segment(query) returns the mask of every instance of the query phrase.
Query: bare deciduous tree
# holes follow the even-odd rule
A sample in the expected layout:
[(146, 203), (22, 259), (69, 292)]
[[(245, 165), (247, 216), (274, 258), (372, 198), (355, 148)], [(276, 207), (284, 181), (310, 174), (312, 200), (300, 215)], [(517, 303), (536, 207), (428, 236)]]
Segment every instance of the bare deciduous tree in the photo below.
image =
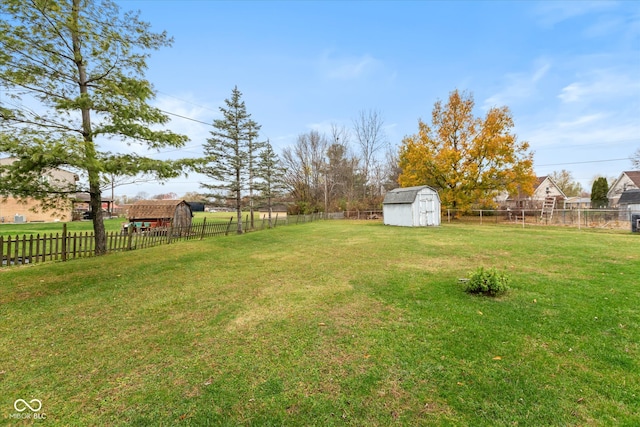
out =
[(286, 170), (285, 179), (286, 186), (288, 187), (302, 212), (312, 212), (322, 205), (324, 190), (323, 182), (324, 164), (324, 158), (328, 144), (325, 136), (314, 130), (299, 136), (295, 145), (284, 149), (282, 155), (282, 161)]
[(363, 195), (366, 200), (368, 193), (367, 187), (371, 182), (371, 175), (377, 161), (376, 155), (387, 146), (387, 139), (383, 129), (384, 122), (381, 113), (376, 110), (370, 110), (368, 111), (360, 111), (357, 117), (353, 120), (353, 124), (356, 142), (360, 148), (363, 174), (366, 180)]
[(631, 160), (632, 164), (635, 169), (640, 169), (640, 149), (639, 147), (633, 155), (632, 154)]

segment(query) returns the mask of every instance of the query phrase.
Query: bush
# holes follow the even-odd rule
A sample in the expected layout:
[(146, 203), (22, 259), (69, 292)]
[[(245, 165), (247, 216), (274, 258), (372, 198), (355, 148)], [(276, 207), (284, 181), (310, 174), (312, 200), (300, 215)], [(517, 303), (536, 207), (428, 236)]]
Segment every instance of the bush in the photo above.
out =
[(471, 293), (476, 293), (494, 296), (505, 292), (508, 290), (509, 278), (504, 273), (499, 272), (494, 268), (486, 270), (482, 267), (480, 267), (474, 272), (470, 273), (466, 288), (466, 292)]

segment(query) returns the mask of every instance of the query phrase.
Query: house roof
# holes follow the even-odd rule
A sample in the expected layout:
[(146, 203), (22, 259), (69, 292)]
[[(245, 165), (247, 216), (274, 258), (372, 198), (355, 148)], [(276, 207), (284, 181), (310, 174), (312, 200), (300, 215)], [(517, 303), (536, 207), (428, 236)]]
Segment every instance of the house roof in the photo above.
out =
[[(52, 168), (46, 168), (46, 174), (54, 178), (59, 180), (61, 175), (68, 181), (78, 182), (80, 178), (79, 178), (78, 174), (59, 167)], [(5, 157), (0, 159), (0, 166), (7, 166), (12, 164), (18, 160), (18, 158), (12, 157)]]
[(547, 175), (548, 176), (537, 176), (534, 185), (534, 194), (530, 195), (525, 194), (519, 187), (517, 192), (509, 195), (508, 200), (514, 200), (527, 199), (533, 197), (538, 190), (539, 190), (547, 179), (556, 189), (560, 195), (567, 199), (566, 195), (564, 193), (551, 177)]
[(629, 178), (636, 186), (640, 188), (640, 171), (625, 171), (624, 174), (626, 174)]
[(576, 196), (576, 197), (568, 197), (565, 203), (569, 204), (582, 203), (591, 203), (591, 198), (589, 197), (581, 197)]
[(174, 217), (177, 206), (184, 202), (188, 207), (189, 205), (185, 200), (141, 200), (130, 206), (128, 213), (129, 220), (140, 219), (172, 218)]
[(638, 188), (640, 188), (640, 171), (623, 171), (620, 175), (609, 188), (607, 195), (607, 197), (611, 199), (622, 193), (623, 189), (624, 188), (620, 188), (620, 185), (623, 181), (625, 176)]
[(631, 189), (633, 190), (627, 190), (622, 193), (618, 202), (620, 205), (625, 204), (640, 204), (640, 190), (636, 189)]
[(417, 195), (421, 190), (425, 189), (429, 189), (437, 193), (434, 189), (428, 186), (424, 185), (422, 186), (408, 187), (402, 188), (398, 188), (391, 190), (385, 194), (383, 204), (409, 204), (413, 203)]

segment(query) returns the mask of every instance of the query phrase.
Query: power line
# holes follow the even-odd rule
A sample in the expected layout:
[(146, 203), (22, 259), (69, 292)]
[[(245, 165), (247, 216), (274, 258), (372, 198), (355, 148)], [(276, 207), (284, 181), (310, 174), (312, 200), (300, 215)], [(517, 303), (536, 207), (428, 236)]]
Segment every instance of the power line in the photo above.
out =
[(614, 159), (598, 160), (590, 161), (574, 162), (560, 163), (554, 164), (534, 165), (539, 167), (554, 166), (574, 165), (579, 164), (600, 163), (606, 162), (625, 161), (630, 159), (628, 158), (622, 158), (620, 159)]
[(202, 124), (213, 127), (214, 126), (210, 123), (209, 123), (196, 119), (185, 116), (175, 113), (169, 112), (165, 110), (159, 109), (162, 112), (166, 114), (178, 117), (184, 119), (188, 120)]
[(627, 142), (640, 142), (640, 139), (636, 138), (627, 138), (629, 139), (611, 140), (603, 141), (599, 142), (582, 144), (572, 144), (568, 146), (550, 145), (545, 145), (540, 147), (534, 148), (532, 146), (534, 152), (545, 150), (557, 150), (570, 148), (583, 147), (588, 147), (592, 146), (602, 148), (608, 148), (607, 145), (609, 144), (614, 145)]

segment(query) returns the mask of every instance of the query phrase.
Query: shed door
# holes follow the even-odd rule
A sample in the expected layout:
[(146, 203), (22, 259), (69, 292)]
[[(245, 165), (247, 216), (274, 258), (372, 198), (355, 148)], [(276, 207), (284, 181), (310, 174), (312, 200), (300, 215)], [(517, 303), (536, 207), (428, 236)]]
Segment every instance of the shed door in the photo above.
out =
[(419, 226), (427, 226), (434, 225), (434, 202), (432, 194), (419, 194)]

